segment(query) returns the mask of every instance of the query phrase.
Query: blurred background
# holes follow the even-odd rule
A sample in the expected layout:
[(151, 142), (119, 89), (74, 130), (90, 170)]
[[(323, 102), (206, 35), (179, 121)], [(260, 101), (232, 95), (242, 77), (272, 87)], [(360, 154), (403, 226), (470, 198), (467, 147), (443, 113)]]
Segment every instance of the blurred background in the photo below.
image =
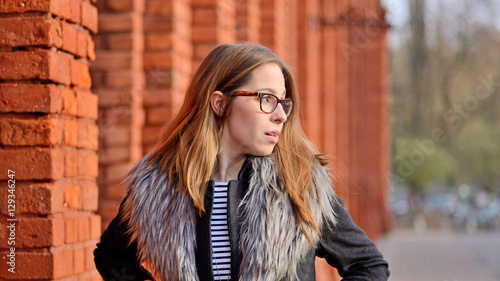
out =
[(489, 0), (445, 0), (431, 1), (419, 0), (399, 1), (383, 0), (383, 4), (387, 9), (387, 20), (391, 26), (388, 34), (391, 87), (392, 170), (390, 204), (394, 221), (394, 228), (391, 234), (380, 241), (386, 255), (392, 261), (393, 280), (500, 280), (500, 270), (496, 269), (500, 261), (500, 98), (500, 57), (498, 51), (500, 47), (500, 2)]

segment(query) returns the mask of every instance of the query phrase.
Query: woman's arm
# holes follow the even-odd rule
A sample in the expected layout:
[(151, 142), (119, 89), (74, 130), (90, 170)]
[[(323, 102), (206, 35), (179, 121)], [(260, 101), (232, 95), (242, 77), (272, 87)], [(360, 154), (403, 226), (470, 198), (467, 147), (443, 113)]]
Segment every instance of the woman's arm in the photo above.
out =
[(338, 199), (338, 202), (333, 202), (332, 205), (337, 216), (337, 224), (330, 229), (325, 227), (322, 234), (322, 238), (317, 252), (317, 256), (325, 258), (327, 262), (338, 270), (340, 275), (346, 280), (387, 280), (389, 276), (388, 263), (384, 260), (382, 255), (378, 250), (376, 246), (366, 235), (364, 231), (355, 224), (343, 205), (342, 200)]
[(94, 252), (94, 261), (99, 272), (105, 281), (112, 280), (121, 280), (134, 281), (153, 280), (152, 275), (142, 267), (136, 257), (137, 249), (136, 243), (132, 243), (129, 248), (127, 245), (130, 239), (129, 235), (126, 235), (127, 227), (127, 222), (123, 220), (121, 216), (122, 210), (122, 206), (120, 206), (120, 210), (118, 214), (111, 222), (108, 227), (101, 236), (101, 240)]

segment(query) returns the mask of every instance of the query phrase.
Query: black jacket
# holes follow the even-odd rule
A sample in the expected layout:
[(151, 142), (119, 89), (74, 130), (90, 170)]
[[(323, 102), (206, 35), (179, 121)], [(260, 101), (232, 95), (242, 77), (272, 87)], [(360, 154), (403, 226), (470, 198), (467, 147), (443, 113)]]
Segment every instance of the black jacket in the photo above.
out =
[[(363, 230), (356, 226), (343, 206), (342, 200), (335, 203), (335, 210), (338, 220), (331, 232), (325, 225), (323, 228), (322, 237), (316, 249), (311, 246), (304, 261), (300, 263), (297, 272), (300, 280), (315, 280), (315, 256), (325, 258), (329, 264), (337, 269), (344, 280), (387, 280), (389, 273), (387, 264), (373, 242), (369, 240)], [(105, 280), (142, 280), (154, 278), (139, 263), (136, 256), (138, 246), (134, 243), (127, 247), (130, 237), (126, 234), (127, 228), (127, 222), (121, 218), (123, 203), (119, 212), (102, 235), (101, 240), (94, 252), (96, 266), (99, 272)], [(213, 181), (210, 181), (205, 197), (205, 207), (206, 211), (202, 216), (197, 218), (196, 231), (197, 246), (196, 251), (196, 266), (200, 281), (213, 280), (211, 249), (210, 220), (212, 207)], [(228, 191), (228, 215), (231, 245), (238, 245), (239, 231), (242, 227), (237, 210), (239, 204), (246, 192), (252, 171), (251, 167), (247, 161), (240, 172), (238, 181), (230, 181)], [(239, 267), (241, 259), (241, 254), (236, 247), (232, 246), (232, 263), (231, 268), (232, 280), (238, 280)]]

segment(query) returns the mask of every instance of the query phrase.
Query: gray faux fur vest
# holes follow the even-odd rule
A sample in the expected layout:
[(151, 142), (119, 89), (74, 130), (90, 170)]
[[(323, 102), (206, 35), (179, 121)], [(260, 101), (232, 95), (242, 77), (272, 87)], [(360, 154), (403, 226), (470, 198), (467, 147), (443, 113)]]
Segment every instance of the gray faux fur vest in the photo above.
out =
[[(129, 229), (131, 240), (137, 243), (139, 259), (147, 264), (157, 280), (191, 281), (198, 280), (195, 257), (196, 253), (196, 218), (198, 211), (194, 208), (191, 198), (178, 190), (160, 170), (156, 164), (147, 165), (145, 159), (150, 155), (146, 155), (128, 174), (129, 191), (123, 207), (124, 218), (129, 220)], [(297, 280), (297, 267), (311, 247), (295, 215), (291, 201), (282, 184), (276, 177), (272, 157), (250, 157), (253, 171), (247, 191), (238, 208), (242, 218), (239, 245), (231, 245), (231, 247), (239, 247), (242, 257), (239, 275), (241, 280), (246, 281), (267, 280)], [(335, 223), (335, 215), (332, 205), (335, 199), (328, 174), (325, 168), (317, 166), (314, 175), (314, 181), (318, 198), (310, 198), (309, 208), (317, 224), (321, 227), (325, 225), (325, 220)], [(315, 243), (319, 243), (320, 235), (314, 229), (309, 227), (308, 232)]]

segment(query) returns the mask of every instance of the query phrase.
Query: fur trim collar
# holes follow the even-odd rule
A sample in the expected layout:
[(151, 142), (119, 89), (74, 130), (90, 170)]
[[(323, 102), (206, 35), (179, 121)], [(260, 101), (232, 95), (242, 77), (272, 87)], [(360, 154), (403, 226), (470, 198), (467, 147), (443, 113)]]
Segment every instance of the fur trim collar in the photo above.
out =
[[(123, 206), (124, 218), (129, 220), (130, 241), (136, 241), (140, 262), (147, 262), (153, 275), (158, 280), (198, 281), (195, 256), (196, 242), (196, 219), (197, 213), (189, 196), (176, 188), (160, 170), (157, 164), (147, 165), (147, 155), (132, 169), (127, 178), (129, 185), (128, 196)], [(248, 190), (237, 209), (241, 214), (243, 227), (240, 231), (239, 248), (243, 258), (240, 267), (240, 280), (246, 281), (265, 280), (297, 280), (297, 267), (311, 247), (295, 215), (291, 201), (282, 184), (276, 177), (273, 159), (269, 157), (251, 157), (253, 171)], [(311, 198), (309, 206), (316, 223), (321, 227), (325, 220), (336, 222), (332, 204), (335, 199), (327, 171), (321, 167), (316, 167), (314, 179), (318, 199)], [(312, 227), (307, 230), (316, 245), (321, 237)]]

